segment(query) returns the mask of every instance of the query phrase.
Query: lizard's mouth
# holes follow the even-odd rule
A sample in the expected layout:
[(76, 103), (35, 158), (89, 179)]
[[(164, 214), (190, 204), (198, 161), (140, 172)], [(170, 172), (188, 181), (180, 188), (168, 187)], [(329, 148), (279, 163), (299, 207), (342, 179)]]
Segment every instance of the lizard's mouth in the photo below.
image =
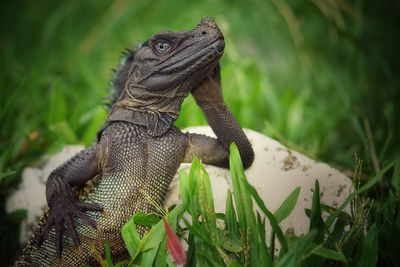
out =
[(217, 40), (212, 43), (214, 44), (212, 44), (218, 54), (222, 55), (224, 51), (225, 45), (225, 43), (223, 39), (217, 39)]

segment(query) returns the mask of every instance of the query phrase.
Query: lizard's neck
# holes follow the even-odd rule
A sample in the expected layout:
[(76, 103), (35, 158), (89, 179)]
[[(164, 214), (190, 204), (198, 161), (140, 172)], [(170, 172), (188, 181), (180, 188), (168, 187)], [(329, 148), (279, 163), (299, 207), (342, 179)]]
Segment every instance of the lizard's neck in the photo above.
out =
[(177, 118), (178, 114), (169, 113), (167, 112), (159, 112), (152, 110), (144, 110), (126, 107), (115, 106), (112, 109), (107, 119), (107, 124), (110, 123), (120, 121), (128, 122), (134, 124), (143, 126), (148, 129), (148, 133), (152, 136), (161, 136), (165, 134), (171, 127), (174, 123)]
[[(106, 124), (103, 127), (103, 129), (113, 122), (122, 121), (146, 127), (150, 136), (162, 136), (170, 129), (178, 117), (179, 112), (182, 102), (188, 93), (179, 94), (171, 90), (167, 93), (161, 94), (153, 94), (144, 90), (141, 88), (135, 88), (131, 90), (126, 86), (125, 89), (112, 107), (108, 116)], [(100, 137), (102, 130), (98, 133), (98, 137)]]

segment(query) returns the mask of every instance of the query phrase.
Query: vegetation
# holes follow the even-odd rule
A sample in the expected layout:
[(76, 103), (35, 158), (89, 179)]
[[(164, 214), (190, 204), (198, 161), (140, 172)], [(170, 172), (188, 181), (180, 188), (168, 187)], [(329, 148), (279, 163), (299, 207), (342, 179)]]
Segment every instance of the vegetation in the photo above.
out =
[[(18, 246), (18, 222), (25, 216), (22, 210), (7, 215), (4, 209), (5, 198), (18, 184), (22, 167), (41, 163), (42, 155), (55, 152), (65, 144), (78, 143), (91, 144), (108, 111), (101, 105), (109, 94), (107, 89), (112, 67), (117, 64), (119, 55), (124, 49), (147, 39), (155, 32), (165, 29), (179, 30), (195, 26), (203, 15), (213, 16), (226, 36), (226, 52), (222, 62), (222, 81), (225, 100), (243, 126), (260, 131), (312, 157), (329, 163), (352, 176), (360, 176), (363, 183), (377, 182), (357, 198), (354, 208), (357, 227), (347, 239), (358, 243), (347, 243), (333, 233), (322, 235), (319, 228), (298, 239), (281, 255), (275, 255), (281, 265), (286, 254), (308, 255), (304, 265), (313, 257), (318, 264), (322, 256), (315, 257), (314, 245), (308, 247), (303, 244), (324, 244), (321, 248), (344, 254), (345, 260), (334, 263), (351, 265), (368, 252), (378, 249), (377, 262), (378, 266), (390, 266), (400, 261), (400, 217), (399, 213), (400, 189), (399, 143), (400, 83), (397, 71), (400, 67), (398, 45), (400, 37), (398, 24), (399, 8), (395, 2), (322, 0), (308, 1), (279, 0), (223, 1), (148, 1), (107, 0), (101, 1), (25, 1), (2, 2), (0, 32), (2, 37), (0, 43), (0, 123), (0, 253), (2, 259), (8, 259)], [(181, 127), (204, 124), (204, 118), (190, 96), (184, 103), (177, 125)], [(333, 231), (344, 232), (337, 220), (330, 222)], [(319, 216), (314, 205), (310, 212), (310, 221)], [(225, 249), (230, 260), (242, 263), (241, 258), (232, 257)], [(257, 216), (253, 224), (261, 225)], [(321, 210), (330, 210), (321, 204)]]

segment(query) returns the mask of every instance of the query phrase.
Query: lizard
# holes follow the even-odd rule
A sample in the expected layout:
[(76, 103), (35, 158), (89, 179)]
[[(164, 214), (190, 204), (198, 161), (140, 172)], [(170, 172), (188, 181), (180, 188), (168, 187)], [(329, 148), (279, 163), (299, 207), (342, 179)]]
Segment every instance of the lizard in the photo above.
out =
[[(97, 143), (79, 153), (57, 168), (50, 174), (46, 184), (46, 197), (49, 209), (41, 219), (14, 266), (80, 266), (86, 264), (96, 264), (95, 254), (104, 255), (104, 242), (108, 239), (113, 259), (122, 259), (129, 256), (120, 233), (122, 228), (135, 212), (154, 213), (154, 205), (145, 198), (142, 192), (147, 192), (157, 204), (162, 204), (165, 194), (174, 175), (182, 162), (191, 162), (194, 157), (200, 158), (203, 163), (229, 168), (229, 146), (233, 141), (237, 144), (245, 169), (252, 164), (254, 157), (252, 146), (238, 123), (224, 102), (222, 93), (219, 62), (223, 54), (225, 46), (224, 36), (213, 19), (205, 16), (195, 28), (189, 31), (171, 32), (159, 32), (134, 50), (130, 50), (116, 73), (113, 83), (115, 90), (107, 119), (97, 136)], [(183, 133), (173, 124), (178, 116), (182, 102), (189, 94), (193, 95), (196, 103), (201, 109), (217, 138), (191, 133)], [(79, 200), (72, 188), (80, 188), (96, 177), (92, 190), (85, 199)], [(146, 228), (140, 226), (138, 230), (141, 236), (146, 232)]]

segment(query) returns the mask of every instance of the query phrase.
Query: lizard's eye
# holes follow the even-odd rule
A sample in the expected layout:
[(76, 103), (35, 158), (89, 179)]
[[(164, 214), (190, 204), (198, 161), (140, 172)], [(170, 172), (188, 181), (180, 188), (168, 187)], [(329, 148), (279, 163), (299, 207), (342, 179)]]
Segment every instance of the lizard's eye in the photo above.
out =
[(158, 53), (160, 53), (160, 54), (168, 52), (171, 48), (171, 45), (168, 43), (164, 41), (160, 41), (155, 44), (155, 47)]

